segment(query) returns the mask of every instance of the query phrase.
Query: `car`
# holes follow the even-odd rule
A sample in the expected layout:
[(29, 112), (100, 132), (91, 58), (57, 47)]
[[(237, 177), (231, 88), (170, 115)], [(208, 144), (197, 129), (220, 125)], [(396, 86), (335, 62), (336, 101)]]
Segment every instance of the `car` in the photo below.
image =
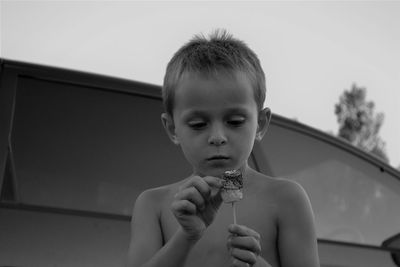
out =
[[(161, 86), (85, 72), (10, 60), (1, 59), (0, 74), (0, 266), (124, 266), (129, 242), (132, 208), (139, 193), (146, 189), (176, 181), (189, 174), (191, 170), (179, 149), (170, 142), (161, 124), (160, 115), (163, 111), (161, 96)], [(263, 140), (255, 144), (249, 162), (252, 167), (265, 174), (293, 179), (305, 188), (314, 210), (320, 262), (322, 267), (387, 267), (400, 266), (400, 173), (382, 161), (329, 134), (274, 113), (269, 130)]]

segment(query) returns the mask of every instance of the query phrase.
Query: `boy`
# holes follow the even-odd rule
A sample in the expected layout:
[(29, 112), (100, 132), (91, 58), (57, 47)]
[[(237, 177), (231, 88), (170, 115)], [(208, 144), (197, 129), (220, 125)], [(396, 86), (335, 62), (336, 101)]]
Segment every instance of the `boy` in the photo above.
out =
[[(315, 267), (319, 266), (312, 212), (309, 201), (303, 189), (292, 181), (268, 177), (250, 168), (247, 163), (255, 140), (261, 140), (267, 129), (271, 114), (269, 108), (263, 108), (265, 96), (265, 77), (257, 56), (242, 42), (223, 31), (217, 31), (208, 38), (197, 36), (179, 50), (169, 62), (164, 80), (163, 97), (166, 112), (160, 116), (167, 133), (173, 143), (180, 146), (186, 158), (193, 168), (193, 174), (177, 183), (145, 191), (136, 200), (132, 220), (132, 234), (128, 255), (128, 265), (136, 267), (143, 266), (189, 266), (193, 267), (202, 266), (250, 266)], [(240, 170), (243, 174), (243, 199), (237, 203), (237, 224), (232, 224), (232, 207), (221, 202), (222, 175), (226, 170)]]

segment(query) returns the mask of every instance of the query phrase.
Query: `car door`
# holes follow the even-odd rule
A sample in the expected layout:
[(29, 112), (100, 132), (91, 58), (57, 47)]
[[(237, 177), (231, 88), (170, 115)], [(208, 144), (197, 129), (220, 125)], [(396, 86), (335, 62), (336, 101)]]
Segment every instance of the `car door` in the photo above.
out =
[(391, 267), (396, 266), (396, 258), (400, 248), (397, 236), (400, 232), (400, 176), (398, 172), (383, 162), (353, 147), (348, 143), (299, 123), (275, 115), (268, 132), (263, 141), (255, 147), (255, 154), (261, 170), (269, 175), (289, 178), (301, 184), (309, 195), (315, 215), (316, 228), (319, 244), (319, 251), (321, 266), (330, 267)]
[(190, 169), (177, 147), (170, 142), (161, 124), (160, 115), (163, 109), (160, 97), (160, 87), (146, 84), (79, 72), (15, 62), (6, 62), (2, 65), (0, 93), (7, 105), (0, 106), (0, 120), (7, 119), (10, 123), (1, 123), (1, 144), (6, 143), (4, 167), (0, 177), (0, 266), (124, 266), (129, 242), (131, 212), (137, 195), (145, 189), (173, 182), (190, 173)]

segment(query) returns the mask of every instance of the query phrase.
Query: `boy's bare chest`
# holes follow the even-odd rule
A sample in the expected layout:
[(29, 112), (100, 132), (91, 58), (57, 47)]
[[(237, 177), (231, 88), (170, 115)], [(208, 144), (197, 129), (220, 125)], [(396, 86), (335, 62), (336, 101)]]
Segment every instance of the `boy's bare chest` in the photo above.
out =
[[(189, 257), (187, 262), (191, 262), (190, 266), (194, 266), (194, 262), (202, 263), (198, 266), (229, 266), (230, 260), (226, 244), (229, 237), (228, 226), (233, 223), (233, 212), (231, 204), (222, 204), (212, 224), (208, 227), (201, 240), (197, 243)], [(244, 225), (258, 232), (261, 236), (261, 244), (264, 254), (268, 254), (267, 258), (275, 259), (277, 254), (276, 247), (277, 228), (276, 225), (276, 207), (270, 203), (265, 203), (256, 198), (248, 198), (236, 203), (236, 208), (237, 224)], [(164, 234), (164, 242), (168, 242), (179, 226), (168, 206), (165, 205), (161, 222), (162, 231)]]

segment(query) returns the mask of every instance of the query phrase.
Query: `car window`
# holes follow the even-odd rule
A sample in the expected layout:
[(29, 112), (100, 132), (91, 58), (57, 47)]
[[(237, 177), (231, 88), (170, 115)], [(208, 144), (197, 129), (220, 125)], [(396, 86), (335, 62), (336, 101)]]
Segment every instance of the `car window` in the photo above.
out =
[(170, 142), (162, 127), (160, 117), (162, 110), (161, 101), (151, 98), (81, 86), (24, 78), (18, 83), (12, 138), (12, 148), (14, 157), (20, 202), (36, 205), (105, 212), (129, 215), (138, 194), (145, 189), (173, 182), (181, 178), (191, 170), (177, 147)]
[(274, 123), (261, 144), (270, 170), (270, 174), (289, 178), (299, 182), (306, 190), (310, 198), (316, 218), (316, 229), (318, 238), (330, 240), (380, 246), (385, 239), (400, 232), (400, 180), (363, 159), (336, 146), (314, 137)]
[(168, 138), (161, 124), (162, 102), (159, 98), (131, 94), (79, 85), (24, 77), (19, 80), (17, 89), (11, 143), (12, 154), (14, 161), (18, 201), (25, 204), (126, 215), (130, 215), (135, 200), (139, 193), (146, 189), (175, 182), (190, 174), (192, 170), (182, 155), (179, 147), (174, 145)]

